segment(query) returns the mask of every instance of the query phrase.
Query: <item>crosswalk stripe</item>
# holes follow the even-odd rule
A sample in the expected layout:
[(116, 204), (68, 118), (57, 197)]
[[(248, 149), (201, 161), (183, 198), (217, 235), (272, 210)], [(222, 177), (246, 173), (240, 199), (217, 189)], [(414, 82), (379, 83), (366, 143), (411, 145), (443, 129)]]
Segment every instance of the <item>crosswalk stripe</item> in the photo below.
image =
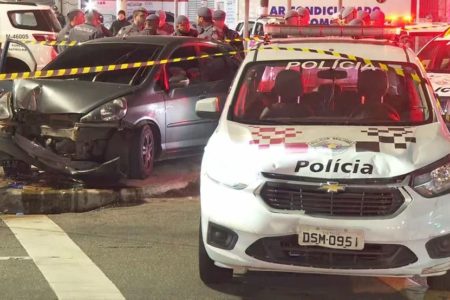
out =
[(61, 228), (46, 216), (39, 216), (2, 216), (1, 219), (7, 225), (35, 263), (59, 299), (126, 299), (118, 289), (110, 280), (75, 243), (69, 237)]

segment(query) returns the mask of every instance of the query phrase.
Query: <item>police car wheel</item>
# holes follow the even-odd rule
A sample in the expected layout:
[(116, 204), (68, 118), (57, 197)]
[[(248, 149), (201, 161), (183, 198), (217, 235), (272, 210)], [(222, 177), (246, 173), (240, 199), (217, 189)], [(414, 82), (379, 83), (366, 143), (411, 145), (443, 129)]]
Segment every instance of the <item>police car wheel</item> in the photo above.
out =
[(429, 288), (433, 290), (450, 291), (450, 271), (448, 271), (445, 275), (439, 276), (435, 276), (429, 277), (427, 278), (427, 282), (429, 286)]
[(154, 159), (155, 151), (155, 144), (154, 136), (152, 130), (149, 125), (144, 125), (136, 130), (133, 136), (131, 144), (130, 154), (129, 177), (132, 179), (144, 179), (150, 176), (153, 168)]
[(200, 224), (199, 237), (199, 272), (200, 278), (204, 284), (213, 284), (226, 283), (231, 281), (233, 276), (233, 271), (232, 269), (217, 267), (212, 259), (207, 254), (203, 240), (202, 235), (201, 225)]
[(31, 170), (31, 165), (26, 163), (22, 161), (13, 161), (12, 163), (7, 166), (3, 166), (3, 172), (5, 177), (8, 178), (16, 178), (31, 175), (32, 171)]

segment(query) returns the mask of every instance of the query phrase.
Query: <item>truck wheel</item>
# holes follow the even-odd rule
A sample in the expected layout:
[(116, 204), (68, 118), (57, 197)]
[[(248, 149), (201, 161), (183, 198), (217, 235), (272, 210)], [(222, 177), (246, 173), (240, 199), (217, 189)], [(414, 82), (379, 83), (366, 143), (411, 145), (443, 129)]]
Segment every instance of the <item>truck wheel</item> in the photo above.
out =
[(433, 290), (450, 291), (450, 271), (448, 271), (445, 275), (439, 276), (435, 276), (429, 277), (427, 278), (427, 282), (429, 286), (429, 288)]
[(200, 279), (206, 284), (213, 284), (226, 283), (231, 281), (233, 276), (233, 271), (232, 269), (217, 267), (212, 259), (207, 254), (203, 240), (202, 235), (201, 225), (200, 224), (199, 237), (199, 269)]
[(153, 168), (154, 159), (155, 151), (155, 142), (153, 133), (151, 127), (148, 125), (144, 125), (136, 130), (132, 138), (130, 147), (130, 158), (129, 177), (132, 179), (144, 179), (150, 176)]
[(30, 176), (32, 172), (31, 171), (31, 165), (26, 163), (22, 161), (13, 161), (10, 165), (6, 166), (3, 166), (3, 170), (5, 178), (16, 178), (26, 176)]

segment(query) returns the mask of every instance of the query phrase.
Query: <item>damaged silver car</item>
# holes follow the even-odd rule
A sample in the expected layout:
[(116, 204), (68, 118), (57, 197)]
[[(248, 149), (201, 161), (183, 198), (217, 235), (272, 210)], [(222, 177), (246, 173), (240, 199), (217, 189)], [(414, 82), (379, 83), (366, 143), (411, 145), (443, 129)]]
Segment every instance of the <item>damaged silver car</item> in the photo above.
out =
[(12, 91), (3, 93), (0, 99), (0, 160), (7, 176), (26, 171), (32, 164), (40, 169), (82, 178), (128, 177), (134, 179), (144, 179), (151, 174), (154, 161), (201, 153), (209, 137), (217, 125), (216, 121), (201, 119), (195, 114), (195, 104), (200, 98), (217, 97), (223, 102), (240, 63), (238, 58), (231, 56), (208, 56), (204, 55), (233, 51), (229, 46), (194, 38), (154, 36), (150, 37), (110, 38), (93, 41), (66, 50), (43, 70), (53, 70), (150, 61), (177, 58), (197, 57), (203, 54), (204, 59), (191, 59), (178, 62), (136, 68), (41, 79), (20, 79), (14, 81)]

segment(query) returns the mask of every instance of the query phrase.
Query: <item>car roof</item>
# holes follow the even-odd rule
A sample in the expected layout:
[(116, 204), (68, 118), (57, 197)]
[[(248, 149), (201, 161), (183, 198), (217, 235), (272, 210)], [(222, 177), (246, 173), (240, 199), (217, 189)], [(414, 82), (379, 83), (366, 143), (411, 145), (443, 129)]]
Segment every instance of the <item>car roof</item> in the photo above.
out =
[[(377, 61), (404, 62), (409, 62), (406, 50), (398, 44), (384, 40), (368, 39), (338, 38), (322, 38), (296, 38), (278, 39), (272, 40), (268, 47), (281, 47), (304, 48), (331, 51)], [(293, 59), (329, 59), (330, 55), (324, 54), (314, 53), (306, 51), (284, 51), (281, 57), (286, 60)], [(256, 61), (271, 61), (280, 60), (280, 50), (263, 50), (258, 52)], [(245, 60), (254, 60), (250, 57)]]
[(225, 46), (226, 44), (208, 41), (204, 39), (192, 37), (165, 36), (161, 35), (147, 36), (144, 35), (140, 36), (131, 36), (123, 38), (116, 37), (96, 39), (83, 44), (97, 44), (118, 43), (125, 44), (129, 43), (133, 44), (135, 43), (142, 44), (146, 44), (160, 46), (167, 46), (171, 47), (188, 43), (201, 43), (203, 44), (208, 43), (216, 45), (221, 45)]

